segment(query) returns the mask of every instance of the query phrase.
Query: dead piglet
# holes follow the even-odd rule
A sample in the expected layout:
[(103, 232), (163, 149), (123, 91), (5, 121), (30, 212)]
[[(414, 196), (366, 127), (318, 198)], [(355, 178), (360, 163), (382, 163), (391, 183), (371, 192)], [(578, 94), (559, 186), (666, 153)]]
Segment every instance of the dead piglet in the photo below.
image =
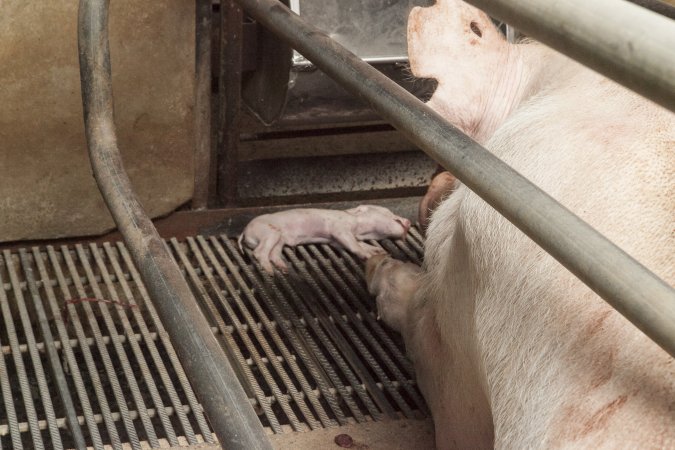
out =
[(394, 215), (388, 208), (372, 205), (362, 205), (345, 211), (318, 209), (295, 209), (257, 217), (248, 224), (239, 238), (239, 247), (243, 244), (252, 249), (255, 256), (267, 273), (273, 273), (275, 267), (284, 273), (289, 269), (282, 257), (283, 245), (294, 246), (304, 244), (333, 244), (340, 245), (360, 258), (365, 259), (384, 252), (381, 248), (361, 242), (366, 239), (404, 238), (410, 226), (410, 220)]

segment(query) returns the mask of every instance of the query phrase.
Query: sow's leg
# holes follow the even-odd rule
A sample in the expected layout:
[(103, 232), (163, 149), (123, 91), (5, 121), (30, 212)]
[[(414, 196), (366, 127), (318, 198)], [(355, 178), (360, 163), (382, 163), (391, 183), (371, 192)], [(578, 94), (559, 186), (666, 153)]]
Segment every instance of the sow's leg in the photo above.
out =
[(403, 336), (408, 354), (414, 364), (418, 384), (430, 408), (436, 429), (436, 446), (441, 449), (450, 448), (490, 448), (493, 444), (493, 430), (492, 419), (476, 355), (471, 296), (471, 275), (466, 273), (465, 254), (461, 230), (455, 231), (454, 220), (461, 195), (442, 204), (437, 215), (442, 226), (432, 226), (430, 239), (437, 248), (431, 251), (427, 248), (426, 271), (412, 264), (397, 261), (387, 256), (377, 256), (367, 260), (366, 275), (370, 293), (376, 295), (378, 311), (385, 323), (400, 332)]

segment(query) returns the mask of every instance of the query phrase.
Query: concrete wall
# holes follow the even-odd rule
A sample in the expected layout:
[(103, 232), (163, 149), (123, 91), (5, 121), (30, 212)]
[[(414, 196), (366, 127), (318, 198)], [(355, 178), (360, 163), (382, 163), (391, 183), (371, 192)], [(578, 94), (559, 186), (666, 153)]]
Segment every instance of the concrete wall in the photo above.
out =
[[(103, 233), (114, 226), (91, 175), (84, 137), (77, 46), (77, 0), (0, 0), (0, 241), (62, 237)], [(153, 216), (166, 214), (190, 199), (192, 194), (194, 51), (194, 2), (182, 0), (155, 0), (148, 2), (129, 0), (111, 1), (110, 29), (115, 115), (120, 147), (129, 175), (148, 213)]]

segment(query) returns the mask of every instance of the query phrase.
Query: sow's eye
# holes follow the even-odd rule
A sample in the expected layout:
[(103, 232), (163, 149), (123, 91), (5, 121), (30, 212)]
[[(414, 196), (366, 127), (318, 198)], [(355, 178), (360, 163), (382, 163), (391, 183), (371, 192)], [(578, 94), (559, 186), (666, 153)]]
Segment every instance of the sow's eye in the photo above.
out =
[(475, 21), (473, 21), (470, 23), (470, 27), (474, 34), (475, 34), (479, 37), (482, 37), (482, 33), (478, 25)]

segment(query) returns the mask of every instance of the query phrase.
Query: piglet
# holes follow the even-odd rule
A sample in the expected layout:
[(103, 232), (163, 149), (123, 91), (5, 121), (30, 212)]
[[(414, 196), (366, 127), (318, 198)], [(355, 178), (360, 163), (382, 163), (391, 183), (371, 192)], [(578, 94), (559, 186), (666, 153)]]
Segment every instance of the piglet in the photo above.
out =
[(421, 228), (426, 232), (431, 215), (441, 202), (447, 198), (451, 193), (459, 187), (460, 183), (449, 171), (443, 171), (434, 176), (428, 188), (427, 192), (419, 204), (418, 219)]
[(402, 330), (404, 327), (409, 303), (418, 289), (422, 273), (422, 269), (415, 264), (394, 259), (387, 255), (375, 255), (367, 260), (365, 274), (367, 284), (370, 294), (375, 296), (378, 314), (377, 318), (382, 320), (395, 330)]
[(362, 205), (345, 211), (317, 209), (296, 209), (258, 216), (248, 224), (239, 238), (238, 242), (241, 250), (243, 244), (252, 249), (255, 256), (265, 271), (271, 274), (275, 267), (284, 273), (289, 269), (282, 257), (283, 245), (293, 246), (304, 244), (339, 244), (362, 259), (366, 259), (377, 254), (385, 253), (382, 249), (359, 241), (372, 239), (395, 238), (404, 238), (411, 224), (409, 220), (395, 215), (387, 208), (371, 205)]

